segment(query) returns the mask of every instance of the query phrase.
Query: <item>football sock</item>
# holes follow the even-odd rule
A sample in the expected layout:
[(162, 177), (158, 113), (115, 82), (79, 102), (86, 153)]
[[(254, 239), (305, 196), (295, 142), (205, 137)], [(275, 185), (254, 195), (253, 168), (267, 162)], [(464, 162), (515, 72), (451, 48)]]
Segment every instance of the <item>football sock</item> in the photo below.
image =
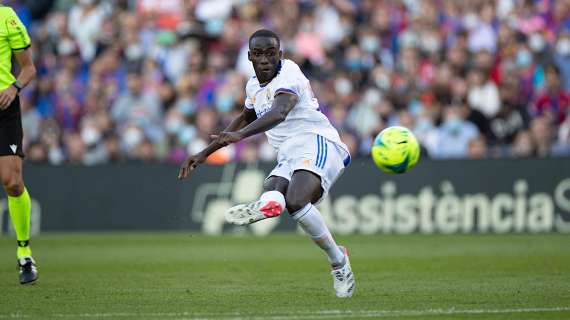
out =
[(292, 215), (293, 219), (298, 222), (301, 227), (311, 238), (318, 246), (326, 252), (329, 261), (333, 268), (341, 267), (344, 263), (344, 254), (335, 242), (318, 209), (309, 202), (306, 206), (296, 212)]
[(280, 192), (275, 190), (271, 191), (264, 192), (260, 197), (260, 200), (270, 201), (274, 201), (280, 204), (282, 209), (282, 212), (285, 208), (285, 199), (284, 195)]
[(31, 200), (26, 188), (21, 195), (14, 197), (8, 195), (8, 203), (10, 216), (16, 235), (18, 244), (17, 257), (19, 258), (27, 256), (31, 256), (31, 250), (29, 246), (30, 230)]

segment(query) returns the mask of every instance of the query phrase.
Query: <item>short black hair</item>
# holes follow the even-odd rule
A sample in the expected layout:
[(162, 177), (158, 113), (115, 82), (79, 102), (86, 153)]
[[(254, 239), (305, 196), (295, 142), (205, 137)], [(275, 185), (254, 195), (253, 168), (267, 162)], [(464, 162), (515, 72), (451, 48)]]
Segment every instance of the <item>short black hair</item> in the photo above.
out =
[(277, 34), (274, 32), (270, 30), (266, 29), (260, 29), (256, 31), (250, 36), (248, 44), (251, 46), (251, 43), (254, 38), (261, 37), (267, 37), (276, 39), (278, 46), (280, 46), (280, 40)]

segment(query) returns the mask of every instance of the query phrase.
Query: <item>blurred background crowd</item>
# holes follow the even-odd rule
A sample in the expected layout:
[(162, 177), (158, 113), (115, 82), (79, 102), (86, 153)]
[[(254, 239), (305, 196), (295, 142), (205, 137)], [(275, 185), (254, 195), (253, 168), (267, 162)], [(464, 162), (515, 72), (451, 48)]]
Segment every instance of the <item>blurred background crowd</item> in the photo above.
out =
[[(432, 0), (316, 0), (312, 1), (182, 0), (31, 0), (3, 2), (14, 8), (31, 33), (38, 78), (22, 92), (25, 145), (28, 161), (55, 164), (66, 162), (90, 165), (121, 161), (181, 162), (188, 153), (196, 153), (208, 143), (210, 134), (225, 127), (243, 108), (246, 81), (254, 72), (247, 58), (247, 41), (250, 34), (263, 26), (280, 34), (284, 56), (297, 62), (309, 78), (322, 109), (339, 132), (354, 156), (367, 156), (374, 136), (386, 126), (402, 125), (413, 129), (423, 146), (425, 155), (431, 159), (570, 156), (570, 0)], [(271, 161), (276, 156), (263, 135), (220, 150), (208, 160), (213, 163)]]

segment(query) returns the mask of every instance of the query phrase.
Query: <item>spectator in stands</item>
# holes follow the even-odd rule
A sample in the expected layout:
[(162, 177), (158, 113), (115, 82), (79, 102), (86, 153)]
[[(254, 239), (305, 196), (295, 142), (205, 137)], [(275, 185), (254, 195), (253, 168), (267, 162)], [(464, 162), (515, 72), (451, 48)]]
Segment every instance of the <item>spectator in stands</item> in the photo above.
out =
[(459, 105), (451, 105), (445, 109), (444, 121), (438, 129), (432, 145), (427, 147), (431, 157), (440, 159), (447, 158), (463, 158), (467, 156), (470, 142), (472, 140), (479, 136), (479, 132), (476, 126), (462, 117), (461, 106)]
[(80, 48), (81, 56), (84, 61), (92, 61), (96, 53), (96, 43), (97, 37), (101, 30), (105, 18), (108, 13), (107, 4), (102, 2), (100, 5), (98, 0), (78, 0), (76, 4), (71, 9), (69, 13), (68, 26), (69, 34), (75, 38)]
[(471, 69), (468, 75), (469, 86), (468, 99), (470, 107), (481, 112), (489, 119), (494, 117), (499, 111), (501, 104), (499, 93), (499, 91), (496, 85), (489, 77), (489, 70), (482, 67)]
[[(142, 137), (135, 140), (142, 143), (143, 137), (147, 137), (153, 141), (158, 143), (164, 138), (161, 124), (163, 109), (159, 95), (154, 90), (144, 90), (144, 85), (142, 81), (142, 77), (139, 72), (135, 71), (128, 74), (127, 79), (127, 91), (118, 97), (111, 109), (112, 118), (120, 129), (130, 124), (131, 128), (138, 127), (141, 131)], [(135, 143), (132, 147), (136, 147), (139, 143)]]
[(548, 64), (545, 68), (546, 88), (538, 96), (533, 110), (535, 115), (547, 115), (553, 123), (558, 124), (564, 122), (567, 112), (570, 108), (570, 94), (564, 90), (561, 80), (561, 74), (559, 68), (554, 64)]
[(518, 158), (524, 158), (531, 157), (535, 155), (535, 146), (533, 138), (529, 130), (523, 130), (518, 133), (510, 151), (510, 156)]
[(483, 136), (479, 136), (475, 138), (474, 138), (469, 141), (468, 148), (468, 152), (467, 157), (470, 159), (483, 159), (487, 157), (488, 157), (488, 153), (487, 144), (484, 137)]
[(499, 111), (496, 116), (491, 119), (489, 124), (490, 134), (493, 144), (498, 145), (509, 145), (513, 143), (517, 133), (528, 128), (530, 119), (526, 105), (519, 95), (519, 90), (520, 86), (519, 79), (512, 73), (513, 69), (510, 67), (503, 69), (504, 71), (499, 88), (499, 92), (502, 103)]
[(547, 116), (541, 116), (533, 119), (530, 125), (530, 129), (532, 137), (534, 141), (536, 153), (537, 157), (546, 157), (550, 155), (552, 151), (553, 138), (553, 133), (551, 129), (551, 118)]
[(565, 31), (561, 33), (557, 41), (555, 46), (554, 59), (558, 67), (561, 71), (563, 79), (564, 88), (566, 92), (570, 92), (570, 30)]
[[(355, 157), (368, 155), (373, 135), (386, 126), (400, 124), (412, 126), (419, 139), (435, 158), (474, 156), (500, 156), (563, 155), (569, 142), (566, 135), (570, 79), (570, 20), (567, 1), (406, 1), (215, 1), (141, 1), (59, 0), (51, 3), (33, 4), (31, 19), (26, 20), (34, 40), (38, 80), (22, 92), (22, 99), (30, 106), (24, 109), (23, 124), (27, 129), (26, 147), (36, 160), (57, 164), (68, 162), (92, 164), (142, 159), (146, 161), (180, 161), (189, 152), (208, 142), (210, 132), (224, 127), (243, 106), (245, 83), (253, 71), (247, 57), (247, 36), (262, 25), (275, 30), (282, 38), (285, 57), (295, 60), (312, 81), (312, 88), (324, 112), (341, 132)], [(223, 151), (216, 159), (220, 164), (232, 160), (257, 161), (274, 157), (269, 146), (254, 139)], [(458, 143), (438, 144), (441, 135)], [(555, 133), (562, 137), (555, 142), (550, 140)], [(533, 120), (548, 116), (551, 122)], [(28, 10), (24, 5), (18, 5), (15, 10)]]

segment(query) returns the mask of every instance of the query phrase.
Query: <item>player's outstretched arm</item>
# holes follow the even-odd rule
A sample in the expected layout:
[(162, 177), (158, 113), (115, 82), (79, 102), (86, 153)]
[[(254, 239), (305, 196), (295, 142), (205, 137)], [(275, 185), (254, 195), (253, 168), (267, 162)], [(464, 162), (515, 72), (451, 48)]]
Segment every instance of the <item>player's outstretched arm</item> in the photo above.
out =
[(218, 143), (224, 146), (241, 140), (248, 137), (271, 129), (284, 121), (289, 113), (297, 103), (298, 99), (298, 95), (287, 93), (279, 93), (274, 99), (272, 108), (262, 116), (238, 131), (224, 131), (217, 135), (211, 135)]
[[(215, 138), (206, 148), (197, 154), (189, 156), (181, 165), (178, 177), (179, 179), (183, 179), (187, 177), (190, 171), (194, 170), (198, 165), (202, 163), (207, 159), (209, 155), (221, 148), (225, 146), (221, 144)], [(251, 123), (256, 119), (256, 115), (254, 110), (250, 109), (244, 108), (240, 115), (233, 120), (224, 131), (233, 131), (238, 130), (246, 126)]]

